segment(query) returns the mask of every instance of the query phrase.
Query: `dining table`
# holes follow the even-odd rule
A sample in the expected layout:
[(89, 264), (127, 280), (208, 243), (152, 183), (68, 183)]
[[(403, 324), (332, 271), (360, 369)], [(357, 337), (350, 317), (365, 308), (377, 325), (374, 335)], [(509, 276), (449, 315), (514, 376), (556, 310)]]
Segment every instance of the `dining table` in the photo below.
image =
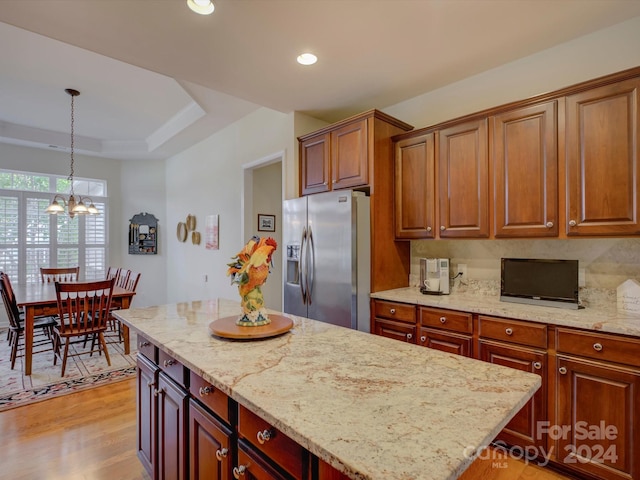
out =
[[(34, 318), (41, 316), (53, 316), (58, 315), (57, 301), (55, 283), (32, 283), (21, 285), (17, 285), (13, 288), (18, 306), (24, 310), (24, 321), (25, 334), (24, 346), (25, 368), (24, 375), (31, 375), (32, 369), (32, 356), (34, 332)], [(127, 309), (130, 305), (135, 292), (114, 285), (112, 296), (111, 308)], [(130, 353), (129, 338), (129, 329), (126, 325), (122, 325), (122, 331), (125, 355)]]

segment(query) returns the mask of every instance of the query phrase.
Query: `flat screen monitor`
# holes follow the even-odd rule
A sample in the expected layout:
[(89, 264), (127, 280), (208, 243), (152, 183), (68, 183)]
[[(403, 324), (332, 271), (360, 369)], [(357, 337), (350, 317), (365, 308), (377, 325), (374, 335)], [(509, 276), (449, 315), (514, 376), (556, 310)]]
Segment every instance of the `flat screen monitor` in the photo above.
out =
[(575, 309), (579, 308), (578, 303), (578, 260), (570, 260), (524, 259), (516, 258), (501, 258), (501, 287), (500, 300), (510, 302), (542, 305)]

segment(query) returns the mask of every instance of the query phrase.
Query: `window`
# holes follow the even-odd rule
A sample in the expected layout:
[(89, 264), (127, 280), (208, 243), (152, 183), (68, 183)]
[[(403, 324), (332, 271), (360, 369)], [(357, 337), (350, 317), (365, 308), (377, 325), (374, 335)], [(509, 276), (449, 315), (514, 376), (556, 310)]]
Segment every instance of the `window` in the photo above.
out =
[(104, 278), (107, 262), (107, 221), (108, 205), (106, 181), (74, 178), (74, 191), (76, 195), (90, 196), (101, 214), (94, 216), (77, 216), (72, 219), (66, 214), (50, 215), (44, 212), (54, 193), (69, 195), (70, 179), (61, 176), (4, 170), (0, 170), (0, 270), (6, 272), (15, 283), (31, 283), (40, 281), (39, 267), (44, 266), (65, 267), (79, 265), (82, 279), (89, 280)]

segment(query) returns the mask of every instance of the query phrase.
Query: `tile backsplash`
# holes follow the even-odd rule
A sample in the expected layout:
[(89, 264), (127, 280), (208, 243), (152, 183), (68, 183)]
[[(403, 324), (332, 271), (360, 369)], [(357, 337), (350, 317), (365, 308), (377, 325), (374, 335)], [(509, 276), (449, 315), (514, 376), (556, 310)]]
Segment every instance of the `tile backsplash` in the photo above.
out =
[(635, 279), (640, 281), (640, 238), (626, 238), (598, 239), (545, 240), (529, 239), (505, 240), (445, 240), (433, 241), (423, 240), (411, 242), (411, 285), (417, 286), (419, 282), (419, 259), (423, 257), (442, 257), (451, 259), (451, 276), (455, 275), (458, 264), (467, 264), (467, 278), (462, 285), (457, 282), (452, 292), (459, 291), (472, 291), (476, 293), (495, 294), (499, 293), (500, 270), (500, 258), (578, 259), (580, 270), (584, 272), (584, 285), (581, 289), (580, 296), (583, 302), (597, 302), (615, 300), (615, 289), (627, 279)]

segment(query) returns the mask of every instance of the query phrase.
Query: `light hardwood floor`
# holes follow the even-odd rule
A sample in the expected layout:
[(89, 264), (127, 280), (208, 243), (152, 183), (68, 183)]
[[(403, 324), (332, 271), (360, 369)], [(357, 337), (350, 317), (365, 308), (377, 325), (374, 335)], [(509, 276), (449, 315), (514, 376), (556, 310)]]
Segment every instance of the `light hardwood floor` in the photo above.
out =
[[(151, 480), (136, 457), (136, 399), (135, 378), (18, 408), (0, 413), (0, 477), (15, 480)], [(548, 470), (513, 459), (509, 459), (498, 466), (489, 460), (478, 460), (462, 476), (466, 480), (563, 480), (567, 478)]]

